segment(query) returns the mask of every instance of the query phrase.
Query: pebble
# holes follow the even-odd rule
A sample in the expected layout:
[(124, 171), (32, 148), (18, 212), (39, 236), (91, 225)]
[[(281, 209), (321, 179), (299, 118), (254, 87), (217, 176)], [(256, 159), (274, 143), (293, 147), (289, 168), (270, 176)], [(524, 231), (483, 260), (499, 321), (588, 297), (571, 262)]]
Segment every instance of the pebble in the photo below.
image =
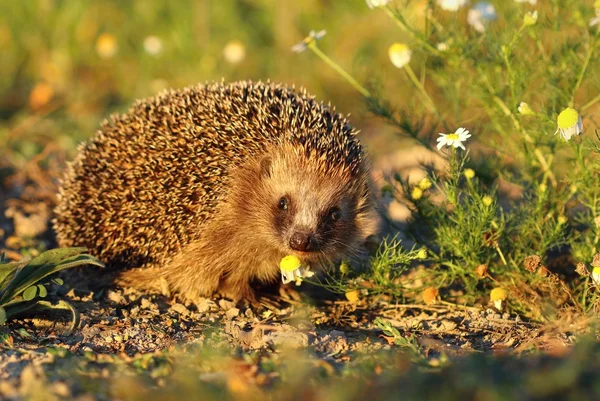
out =
[(211, 305), (215, 305), (213, 301), (207, 298), (200, 298), (194, 302), (198, 312), (200, 313), (204, 313), (209, 311), (211, 307)]
[(230, 319), (232, 319), (240, 314), (240, 310), (237, 308), (234, 307), (226, 311), (226, 316)]
[(144, 309), (153, 309), (151, 308), (155, 305), (146, 298), (142, 298), (141, 303), (141, 308)]
[(307, 334), (299, 332), (289, 331), (276, 331), (268, 334), (268, 339), (273, 345), (286, 348), (294, 349), (303, 348), (308, 346), (308, 338)]
[(123, 304), (126, 302), (125, 299), (121, 293), (111, 290), (109, 290), (107, 295), (109, 300), (118, 304)]
[(235, 302), (229, 301), (224, 299), (220, 299), (218, 302), (219, 307), (224, 310), (229, 310), (235, 307)]
[(174, 310), (176, 312), (181, 315), (185, 317), (189, 315), (191, 313), (190, 312), (185, 305), (178, 303), (176, 303), (172, 305), (170, 309)]

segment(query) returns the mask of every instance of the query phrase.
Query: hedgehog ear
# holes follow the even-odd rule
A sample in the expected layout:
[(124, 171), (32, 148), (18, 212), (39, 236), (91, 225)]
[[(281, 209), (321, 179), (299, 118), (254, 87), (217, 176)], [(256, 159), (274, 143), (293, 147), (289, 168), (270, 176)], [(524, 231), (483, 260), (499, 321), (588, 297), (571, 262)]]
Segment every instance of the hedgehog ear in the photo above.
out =
[(272, 159), (270, 156), (266, 156), (261, 159), (260, 164), (260, 174), (261, 178), (267, 178), (271, 176), (272, 164)]

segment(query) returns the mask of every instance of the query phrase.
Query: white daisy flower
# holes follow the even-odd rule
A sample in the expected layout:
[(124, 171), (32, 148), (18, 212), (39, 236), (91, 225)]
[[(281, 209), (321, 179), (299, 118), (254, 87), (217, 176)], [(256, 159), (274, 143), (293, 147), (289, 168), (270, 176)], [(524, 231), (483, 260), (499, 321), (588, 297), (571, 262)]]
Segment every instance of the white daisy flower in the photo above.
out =
[(561, 136), (567, 141), (568, 141), (575, 135), (581, 134), (583, 129), (582, 120), (577, 111), (571, 108), (566, 108), (558, 115), (557, 120), (558, 129), (555, 133), (555, 135), (560, 132)]
[(376, 7), (381, 7), (385, 6), (390, 3), (391, 0), (366, 0), (367, 6), (371, 9), (378, 8)]
[(468, 133), (470, 132), (464, 128), (460, 127), (455, 133), (451, 134), (447, 134), (439, 133), (440, 137), (437, 140), (438, 143), (437, 148), (439, 151), (444, 145), (449, 147), (452, 146), (455, 148), (461, 147), (463, 150), (467, 150), (462, 143), (472, 136)]
[(479, 2), (472, 8), (468, 11), (467, 20), (468, 24), (472, 26), (477, 32), (483, 33), (485, 30), (485, 24), (496, 19), (496, 12), (494, 7), (492, 4), (485, 2)]
[(437, 0), (438, 5), (443, 9), (448, 11), (452, 11), (456, 12), (457, 11), (468, 3), (468, 0)]
[(326, 34), (326, 30), (322, 30), (318, 32), (311, 30), (308, 36), (301, 42), (295, 45), (290, 49), (294, 52), (295, 52), (299, 53), (305, 51), (310, 43), (315, 42), (321, 39)]
[(412, 52), (407, 44), (401, 43), (393, 43), (388, 50), (388, 53), (390, 60), (394, 66), (398, 68), (402, 68), (409, 63), (411, 58)]

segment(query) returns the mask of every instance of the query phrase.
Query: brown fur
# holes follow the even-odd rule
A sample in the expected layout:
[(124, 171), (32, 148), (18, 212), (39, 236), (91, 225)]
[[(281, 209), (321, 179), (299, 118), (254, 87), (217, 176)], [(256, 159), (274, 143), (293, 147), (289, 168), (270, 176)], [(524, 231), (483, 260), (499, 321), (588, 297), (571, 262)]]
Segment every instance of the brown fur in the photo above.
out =
[[(119, 268), (144, 267), (123, 271), (121, 283), (179, 294), (191, 300), (218, 292), (235, 299), (251, 299), (254, 294), (251, 282), (275, 282), (279, 276), (279, 262), (286, 254), (297, 253), (304, 262), (316, 267), (354, 253), (364, 239), (375, 232), (375, 218), (368, 177), (368, 168), (353, 130), (344, 117), (315, 101), (305, 93), (271, 84), (241, 82), (229, 85), (217, 84), (190, 88), (138, 103), (127, 115), (113, 118), (112, 123), (105, 123), (90, 143), (82, 147), (76, 160), (70, 165), (61, 189), (55, 227), (60, 244), (64, 246), (85, 245), (110, 265)], [(288, 246), (290, 236), (300, 229), (314, 234), (315, 252), (296, 252)], [(290, 199), (290, 209), (282, 211), (276, 207), (282, 195)], [(327, 212), (332, 206), (339, 208), (338, 220), (329, 222)]]

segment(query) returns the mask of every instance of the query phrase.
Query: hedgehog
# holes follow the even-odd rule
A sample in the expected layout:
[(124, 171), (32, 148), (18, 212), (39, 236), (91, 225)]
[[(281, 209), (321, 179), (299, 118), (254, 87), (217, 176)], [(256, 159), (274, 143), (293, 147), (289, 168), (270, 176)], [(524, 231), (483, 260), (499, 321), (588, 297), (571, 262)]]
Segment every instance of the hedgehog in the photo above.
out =
[(236, 300), (257, 300), (257, 287), (278, 281), (280, 260), (287, 255), (295, 255), (305, 264), (316, 269), (358, 253), (366, 238), (376, 233), (378, 224), (367, 157), (356, 135), (357, 131), (346, 118), (330, 106), (317, 101), (304, 90), (273, 83), (242, 81), (233, 83), (217, 82), (166, 91), (153, 98), (137, 101), (126, 114), (110, 116), (89, 141), (80, 145), (75, 159), (69, 163), (60, 185), (53, 226), (60, 246), (83, 246), (117, 272), (117, 283), (179, 296), (190, 301), (217, 294)]

